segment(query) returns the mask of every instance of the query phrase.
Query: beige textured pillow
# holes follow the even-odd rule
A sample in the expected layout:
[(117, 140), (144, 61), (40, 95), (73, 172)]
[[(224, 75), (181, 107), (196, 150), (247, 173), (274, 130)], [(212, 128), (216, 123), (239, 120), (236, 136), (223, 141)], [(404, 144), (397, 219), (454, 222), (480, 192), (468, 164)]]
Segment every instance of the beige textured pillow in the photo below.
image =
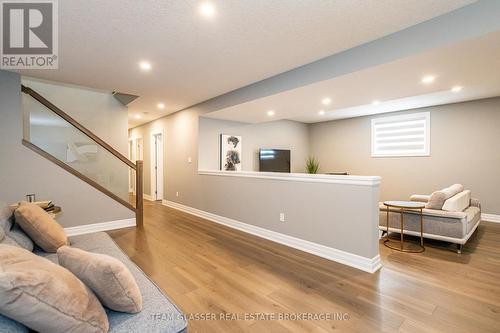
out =
[(59, 264), (72, 272), (91, 289), (93, 290), (103, 305), (115, 311), (131, 313), (136, 313), (142, 311), (142, 296), (139, 288), (133, 276), (124, 264), (120, 261), (107, 255), (92, 253), (67, 246), (63, 246), (58, 249), (57, 253)]
[(441, 210), (446, 200), (463, 191), (464, 187), (460, 184), (455, 184), (449, 187), (432, 193), (427, 204), (425, 208), (432, 209)]
[(59, 247), (68, 244), (68, 240), (63, 228), (46, 212), (37, 205), (24, 202), (15, 211), (15, 218), (16, 222), (40, 248), (47, 252), (56, 252)]
[(425, 208), (430, 209), (442, 210), (441, 209), (447, 199), (447, 194), (443, 191), (445, 190), (439, 190), (441, 191), (436, 191), (432, 193), (425, 207)]
[(63, 333), (70, 332), (108, 332), (109, 324), (105, 311), (93, 293), (79, 280), (70, 272), (64, 268), (57, 265), (22, 248), (6, 245), (0, 245), (0, 313), (17, 321), (34, 330), (41, 332)]

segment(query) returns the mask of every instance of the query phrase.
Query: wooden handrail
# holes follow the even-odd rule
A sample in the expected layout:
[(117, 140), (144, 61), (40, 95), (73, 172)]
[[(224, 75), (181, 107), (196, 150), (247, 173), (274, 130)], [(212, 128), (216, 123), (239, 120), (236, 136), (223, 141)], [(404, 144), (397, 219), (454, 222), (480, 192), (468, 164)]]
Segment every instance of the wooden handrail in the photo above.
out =
[(56, 114), (62, 118), (89, 137), (99, 145), (133, 169), (136, 170), (136, 165), (128, 159), (92, 132), (78, 122), (73, 118), (53, 104), (40, 95), (35, 91), (28, 87), (21, 85), (22, 92), (29, 95)]

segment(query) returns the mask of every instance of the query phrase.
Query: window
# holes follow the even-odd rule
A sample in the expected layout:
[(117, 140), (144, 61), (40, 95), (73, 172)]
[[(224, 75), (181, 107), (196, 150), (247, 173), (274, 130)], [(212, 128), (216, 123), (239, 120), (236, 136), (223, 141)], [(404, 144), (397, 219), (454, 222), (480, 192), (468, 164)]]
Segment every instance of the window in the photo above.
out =
[(430, 112), (422, 112), (420, 113), (408, 114), (404, 115), (372, 119), (372, 157), (414, 156), (430, 156)]

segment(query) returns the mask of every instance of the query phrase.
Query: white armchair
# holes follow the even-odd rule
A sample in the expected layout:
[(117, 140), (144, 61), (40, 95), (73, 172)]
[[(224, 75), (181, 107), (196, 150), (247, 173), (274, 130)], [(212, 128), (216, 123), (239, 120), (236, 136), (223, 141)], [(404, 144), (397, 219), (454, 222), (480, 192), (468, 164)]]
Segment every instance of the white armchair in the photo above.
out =
[[(427, 203), (426, 208), (423, 209), (423, 234), (425, 238), (441, 240), (457, 244), (457, 253), (461, 253), (462, 247), (472, 235), (479, 225), (481, 217), (481, 206), (479, 200), (472, 198), (470, 190), (463, 190), (463, 186), (456, 184), (449, 188), (434, 192), (430, 195), (422, 195), (416, 194), (411, 196), (411, 201), (417, 201)], [(419, 212), (409, 212), (404, 213), (405, 224), (404, 225), (404, 234), (420, 236), (420, 217)], [(389, 209), (381, 203), (380, 207), (379, 230), (386, 231), (387, 210), (391, 212), (399, 213), (399, 210)], [(400, 232), (400, 222), (398, 214), (389, 214), (389, 232)]]

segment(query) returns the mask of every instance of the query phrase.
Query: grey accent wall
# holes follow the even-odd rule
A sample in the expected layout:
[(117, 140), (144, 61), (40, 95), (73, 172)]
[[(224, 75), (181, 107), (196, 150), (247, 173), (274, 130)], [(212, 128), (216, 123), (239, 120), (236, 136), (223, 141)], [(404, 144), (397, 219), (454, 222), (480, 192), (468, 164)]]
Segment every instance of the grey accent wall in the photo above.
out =
[[(370, 259), (378, 255), (378, 209), (379, 187), (322, 183), (313, 183), (277, 180), (200, 175), (198, 179), (201, 199), (196, 208), (252, 225), (362, 256)], [(280, 212), (285, 212), (285, 222), (278, 221)]]
[(481, 200), (483, 212), (490, 214), (500, 214), (500, 178), (499, 174), (500, 166), (500, 97), (482, 100), (424, 108), (397, 113), (391, 113), (390, 115), (430, 111), (431, 115), (431, 157), (405, 157), (371, 158), (371, 118), (389, 116), (387, 115), (370, 116), (320, 123), (310, 125), (310, 143), (311, 153), (319, 159), (321, 166), (321, 172), (344, 170), (356, 175), (378, 175), (382, 177), (381, 200), (407, 200), (411, 194), (427, 194), (455, 183), (461, 183), (472, 192), (473, 196)]
[[(128, 209), (39, 155), (20, 144), (23, 137), (20, 83), (20, 76), (15, 73), (0, 71), (0, 113), (1, 117), (0, 126), (0, 161), (1, 165), (0, 180), (0, 201), (14, 202), (24, 199), (26, 194), (34, 192), (39, 200), (50, 199), (63, 207), (63, 213), (58, 220), (64, 227), (69, 227), (123, 219), (134, 218), (134, 213)], [(126, 150), (126, 126), (122, 130), (124, 138), (120, 139), (125, 141)]]
[(304, 172), (305, 164), (309, 151), (309, 137), (308, 126), (303, 123), (286, 120), (255, 124), (250, 124), (206, 118), (201, 117), (199, 127), (199, 168), (209, 170), (219, 170), (220, 138), (220, 134), (228, 134), (242, 136), (242, 171), (259, 171), (259, 149), (264, 148), (287, 149), (291, 149), (291, 172)]

